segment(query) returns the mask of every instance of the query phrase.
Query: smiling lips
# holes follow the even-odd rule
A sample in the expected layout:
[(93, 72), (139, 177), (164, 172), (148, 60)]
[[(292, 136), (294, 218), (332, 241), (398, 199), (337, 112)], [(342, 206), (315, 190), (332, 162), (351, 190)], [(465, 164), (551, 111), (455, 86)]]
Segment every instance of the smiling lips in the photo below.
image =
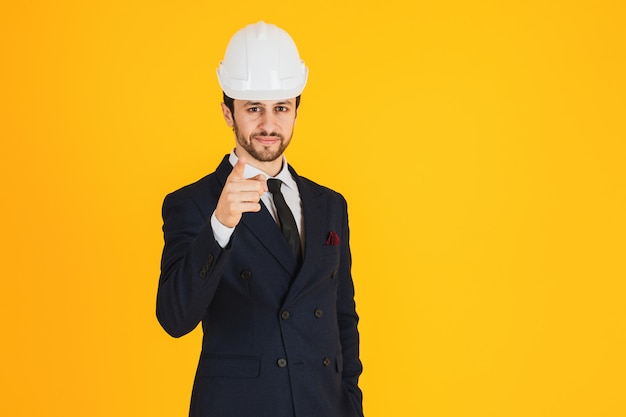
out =
[(268, 146), (278, 142), (280, 141), (280, 137), (274, 136), (255, 136), (252, 138), (260, 143), (260, 144)]

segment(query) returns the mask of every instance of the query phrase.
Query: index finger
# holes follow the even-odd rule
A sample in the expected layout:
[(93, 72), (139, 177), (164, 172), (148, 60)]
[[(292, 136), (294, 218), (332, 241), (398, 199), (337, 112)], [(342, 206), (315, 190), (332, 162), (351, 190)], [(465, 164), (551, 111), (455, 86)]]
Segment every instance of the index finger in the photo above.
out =
[(235, 179), (245, 179), (244, 173), (244, 169), (246, 164), (246, 161), (244, 157), (240, 157), (234, 166), (230, 176), (231, 177)]

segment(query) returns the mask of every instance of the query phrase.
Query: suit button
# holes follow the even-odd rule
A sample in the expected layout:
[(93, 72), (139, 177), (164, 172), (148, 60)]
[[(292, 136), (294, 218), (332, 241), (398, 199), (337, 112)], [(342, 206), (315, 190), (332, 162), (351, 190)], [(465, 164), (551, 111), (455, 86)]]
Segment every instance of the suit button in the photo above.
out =
[(336, 278), (337, 274), (337, 270), (333, 270), (332, 274), (331, 275), (331, 279), (332, 279)]
[(317, 318), (321, 318), (323, 315), (323, 310), (319, 309), (316, 309), (314, 312), (315, 317)]
[(252, 276), (252, 272), (248, 270), (244, 270), (240, 273), (240, 277), (243, 279), (250, 279)]
[(206, 264), (204, 264), (199, 272), (200, 277), (205, 278), (209, 270), (209, 266)]
[(323, 363), (325, 367), (329, 367), (331, 363), (330, 359), (327, 357), (326, 356), (323, 360)]
[(285, 368), (287, 365), (287, 360), (283, 358), (279, 358), (277, 361), (277, 365), (281, 368)]
[(285, 320), (289, 319), (290, 315), (290, 313), (286, 310), (281, 313), (281, 317), (284, 321)]

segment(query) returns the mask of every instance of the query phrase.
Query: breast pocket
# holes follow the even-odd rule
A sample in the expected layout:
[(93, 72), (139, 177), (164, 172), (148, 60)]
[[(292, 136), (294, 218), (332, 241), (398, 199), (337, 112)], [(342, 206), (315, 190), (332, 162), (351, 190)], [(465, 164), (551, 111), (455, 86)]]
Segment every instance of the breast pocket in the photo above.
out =
[(339, 250), (335, 247), (329, 247), (324, 248), (320, 257), (316, 262), (320, 267), (331, 269), (336, 269), (339, 267), (340, 259), (340, 255)]

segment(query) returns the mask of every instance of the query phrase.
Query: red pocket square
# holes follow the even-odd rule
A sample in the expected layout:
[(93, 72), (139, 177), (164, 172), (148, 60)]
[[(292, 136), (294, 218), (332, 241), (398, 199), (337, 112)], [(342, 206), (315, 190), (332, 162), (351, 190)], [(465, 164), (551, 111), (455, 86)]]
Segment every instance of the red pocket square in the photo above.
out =
[(337, 246), (340, 244), (340, 240), (339, 235), (338, 236), (335, 232), (331, 231), (328, 236), (328, 237), (326, 241), (326, 245)]

